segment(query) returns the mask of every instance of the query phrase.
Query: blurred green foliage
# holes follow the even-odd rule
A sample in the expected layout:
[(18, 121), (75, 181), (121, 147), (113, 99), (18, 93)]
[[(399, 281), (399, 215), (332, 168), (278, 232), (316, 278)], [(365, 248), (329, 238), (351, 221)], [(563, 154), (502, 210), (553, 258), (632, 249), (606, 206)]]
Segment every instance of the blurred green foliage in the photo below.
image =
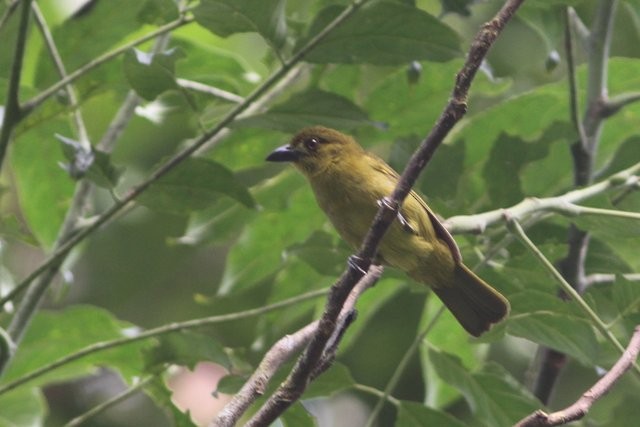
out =
[[(343, 269), (349, 253), (318, 208), (304, 180), (288, 168), (264, 163), (264, 157), (303, 125), (321, 124), (346, 130), (400, 171), (444, 107), (474, 33), (500, 6), (502, 1), (437, 0), (371, 1), (307, 53), (301, 72), (260, 109), (232, 123), (226, 136), (151, 185), (132, 207), (72, 251), (43, 307), (30, 326), (2, 383), (8, 382), (87, 345), (124, 336), (135, 328), (149, 328), (177, 321), (253, 309), (331, 285)], [(349, 1), (305, 0), (96, 1), (80, 14), (64, 8), (65, 2), (40, 0), (41, 7), (67, 70), (72, 72), (96, 57), (178, 18), (180, 5), (196, 20), (171, 31), (166, 50), (154, 53), (148, 41), (88, 72), (74, 83), (80, 102), (72, 107), (63, 91), (41, 105), (17, 127), (1, 177), (0, 207), (1, 287), (3, 293), (30, 272), (53, 246), (78, 184), (60, 165), (69, 161), (55, 135), (71, 141), (80, 137), (70, 116), (75, 109), (82, 113), (92, 145), (98, 144), (130, 90), (143, 98), (109, 154), (100, 152), (92, 192), (84, 220), (105, 211), (118, 198), (235, 107), (233, 101), (181, 86), (178, 79), (196, 81), (245, 98), (348, 5)], [(571, 190), (573, 173), (569, 146), (577, 137), (570, 117), (562, 15), (572, 5), (588, 27), (594, 18), (597, 0), (529, 1), (523, 6), (490, 53), (471, 89), (468, 114), (449, 136), (415, 186), (441, 215), (471, 214), (511, 206), (526, 197), (549, 197)], [(377, 425), (508, 426), (542, 405), (530, 393), (530, 382), (536, 371), (535, 344), (566, 352), (572, 358), (548, 407), (553, 410), (576, 399), (619, 356), (574, 305), (556, 298), (557, 286), (531, 255), (514, 241), (501, 249), (479, 274), (508, 296), (512, 304), (512, 316), (481, 340), (471, 340), (447, 312), (437, 322), (407, 366)], [(272, 343), (321, 315), (324, 301), (318, 297), (262, 315), (120, 347), (78, 360), (0, 396), (0, 425), (59, 425), (58, 417), (74, 417), (58, 408), (50, 385), (86, 376), (105, 366), (121, 375), (125, 382), (170, 363), (192, 365), (203, 359), (225, 364), (234, 375), (229, 385), (250, 374)], [(366, 387), (383, 390), (402, 356), (441, 304), (398, 272), (387, 270), (383, 279), (358, 302), (358, 317), (345, 336), (336, 365), (311, 386), (303, 399), (320, 399), (349, 392), (371, 406), (377, 399)], [(637, 222), (588, 217), (576, 223), (593, 234), (586, 272), (615, 274), (615, 282), (589, 287), (584, 297), (624, 344), (640, 320), (640, 286), (621, 275), (640, 271)], [(608, 74), (610, 96), (637, 91), (640, 86), (640, 9), (634, 0), (620, 0), (617, 9)], [(639, 162), (640, 102), (606, 119), (595, 167), (602, 178)], [(38, 30), (30, 26), (20, 89), (22, 102), (60, 79)], [(630, 377), (588, 415), (587, 425), (623, 426), (637, 423), (638, 378)], [(528, 231), (551, 261), (565, 256), (567, 219), (553, 215)], [(497, 226), (480, 236), (456, 236), (468, 265), (474, 265), (509, 233)], [(0, 99), (5, 100), (18, 17), (14, 13), (0, 29)], [(163, 382), (148, 390), (169, 426), (190, 424), (174, 410)], [(595, 207), (640, 211), (640, 194), (635, 191), (616, 204), (615, 195), (607, 194), (588, 202)], [(582, 41), (575, 40), (579, 99), (584, 101), (588, 70)], [(286, 426), (315, 425), (302, 403), (281, 418)], [(8, 304), (0, 316), (0, 326), (6, 328), (14, 315)], [(115, 425), (105, 416), (88, 425)], [(2, 1), (0, 15), (10, 7)]]

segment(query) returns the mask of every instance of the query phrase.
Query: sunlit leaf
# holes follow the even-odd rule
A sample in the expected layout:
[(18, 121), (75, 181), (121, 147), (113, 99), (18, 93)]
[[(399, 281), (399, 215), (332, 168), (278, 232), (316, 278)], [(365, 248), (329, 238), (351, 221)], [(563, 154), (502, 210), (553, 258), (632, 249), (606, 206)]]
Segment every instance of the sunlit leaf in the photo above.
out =
[(221, 164), (201, 158), (192, 158), (185, 161), (180, 165), (155, 182), (151, 186), (138, 200), (143, 204), (153, 209), (183, 214), (209, 207), (223, 195), (230, 197), (248, 207), (253, 207), (255, 203), (248, 190), (237, 181), (233, 173)]
[[(353, 17), (326, 36), (306, 57), (308, 61), (322, 63), (368, 63), (380, 65), (391, 65), (408, 63), (413, 60), (447, 61), (460, 55), (458, 36), (453, 30), (423, 10), (398, 2), (384, 1), (365, 5)], [(310, 36), (317, 34), (343, 10), (338, 6), (329, 6), (318, 14), (309, 31)]]
[(175, 78), (175, 61), (184, 56), (183, 50), (173, 49), (157, 54), (144, 52), (137, 49), (132, 49), (125, 54), (123, 65), (126, 78), (133, 89), (143, 98), (147, 100), (152, 100), (162, 93), (168, 90), (177, 88), (177, 84)]
[(277, 130), (289, 133), (294, 133), (304, 127), (315, 125), (320, 125), (347, 130), (369, 124), (367, 113), (351, 101), (333, 93), (313, 89), (305, 92), (296, 94), (286, 101), (273, 107), (269, 111), (239, 120), (233, 125), (237, 127), (260, 127)]
[(157, 344), (145, 351), (145, 356), (147, 369), (152, 369), (163, 366), (168, 363), (173, 364), (183, 365), (193, 369), (196, 364), (202, 361), (209, 361), (217, 363), (228, 369), (230, 368), (230, 361), (222, 346), (214, 338), (193, 332), (187, 331), (181, 331), (160, 337)]
[(420, 403), (407, 401), (401, 401), (399, 407), (397, 419), (394, 427), (429, 427), (435, 425), (445, 427), (463, 427), (465, 424), (448, 414), (428, 407)]
[(335, 393), (348, 388), (355, 384), (355, 380), (353, 379), (349, 370), (345, 365), (338, 363), (334, 363), (330, 368), (311, 383), (304, 393), (304, 398), (321, 397), (328, 397)]
[(484, 371), (473, 373), (469, 372), (462, 366), (457, 358), (446, 353), (433, 350), (428, 353), (439, 376), (449, 384), (460, 390), (465, 397), (475, 417), (487, 425), (499, 427), (504, 426), (510, 426), (527, 414), (539, 408), (539, 404), (522, 385), (497, 365), (491, 365)]
[[(61, 357), (94, 343), (124, 337), (124, 329), (131, 326), (120, 321), (107, 311), (96, 307), (77, 305), (58, 312), (44, 310), (36, 315), (21, 344), (4, 378), (9, 381), (52, 362)], [(31, 382), (35, 386), (53, 381), (60, 381), (86, 375), (96, 370), (98, 366), (107, 365), (118, 370), (126, 379), (141, 374), (142, 364), (140, 349), (146, 345), (138, 342), (123, 346), (106, 351), (98, 352), (57, 369)], [(50, 345), (53, 341), (57, 345)]]
[(225, 37), (235, 33), (248, 32), (257, 32), (276, 48), (281, 47), (285, 40), (287, 30), (285, 16), (285, 0), (262, 0), (258, 2), (251, 0), (202, 0), (198, 7), (194, 9), (194, 15), (198, 23), (216, 34)]

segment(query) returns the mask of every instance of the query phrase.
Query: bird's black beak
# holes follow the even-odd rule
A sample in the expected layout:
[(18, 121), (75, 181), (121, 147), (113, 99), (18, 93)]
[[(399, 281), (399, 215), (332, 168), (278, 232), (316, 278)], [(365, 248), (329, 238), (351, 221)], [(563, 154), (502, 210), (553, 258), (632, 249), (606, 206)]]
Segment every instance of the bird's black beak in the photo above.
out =
[(294, 149), (289, 145), (285, 145), (278, 148), (272, 152), (267, 156), (266, 161), (277, 162), (292, 162), (298, 160), (300, 156), (300, 153)]

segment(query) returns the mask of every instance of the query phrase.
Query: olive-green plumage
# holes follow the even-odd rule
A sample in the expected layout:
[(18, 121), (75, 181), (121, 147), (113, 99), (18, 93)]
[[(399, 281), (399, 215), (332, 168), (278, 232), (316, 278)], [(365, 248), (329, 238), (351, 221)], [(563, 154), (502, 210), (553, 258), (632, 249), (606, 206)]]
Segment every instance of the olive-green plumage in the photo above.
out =
[[(412, 191), (404, 201), (397, 220), (392, 223), (379, 246), (377, 262), (389, 265), (404, 271), (415, 280), (430, 286), (461, 324), (471, 335), (478, 336), (506, 316), (509, 310), (508, 300), (469, 270), (462, 262), (456, 243), (418, 194)], [(266, 158), (270, 161), (290, 161), (309, 181), (319, 204), (339, 233), (354, 249), (358, 248), (369, 228), (383, 198), (391, 194), (399, 178), (398, 174), (380, 158), (366, 151), (351, 137), (332, 129), (318, 126), (301, 130), (286, 146), (278, 148)]]

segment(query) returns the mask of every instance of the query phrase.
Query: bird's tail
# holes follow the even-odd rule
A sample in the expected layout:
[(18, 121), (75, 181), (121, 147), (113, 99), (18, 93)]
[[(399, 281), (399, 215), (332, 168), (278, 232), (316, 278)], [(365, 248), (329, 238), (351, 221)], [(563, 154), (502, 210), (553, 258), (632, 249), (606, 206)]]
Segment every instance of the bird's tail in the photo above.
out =
[(492, 324), (499, 322), (508, 314), (510, 308), (508, 300), (497, 291), (477, 276), (462, 263), (457, 263), (454, 272), (454, 279), (452, 283), (442, 286), (432, 288), (445, 305), (464, 328), (472, 335), (477, 337), (488, 330)]

